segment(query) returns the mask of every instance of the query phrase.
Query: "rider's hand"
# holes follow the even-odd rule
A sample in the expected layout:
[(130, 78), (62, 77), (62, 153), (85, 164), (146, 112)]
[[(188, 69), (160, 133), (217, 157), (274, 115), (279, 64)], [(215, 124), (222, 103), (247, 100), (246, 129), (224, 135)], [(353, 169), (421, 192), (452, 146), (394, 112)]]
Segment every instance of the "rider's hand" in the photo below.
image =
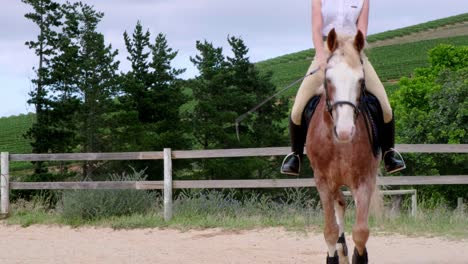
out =
[(327, 62), (327, 56), (326, 52), (320, 52), (316, 54), (314, 60), (315, 60), (317, 65), (323, 70), (326, 68)]

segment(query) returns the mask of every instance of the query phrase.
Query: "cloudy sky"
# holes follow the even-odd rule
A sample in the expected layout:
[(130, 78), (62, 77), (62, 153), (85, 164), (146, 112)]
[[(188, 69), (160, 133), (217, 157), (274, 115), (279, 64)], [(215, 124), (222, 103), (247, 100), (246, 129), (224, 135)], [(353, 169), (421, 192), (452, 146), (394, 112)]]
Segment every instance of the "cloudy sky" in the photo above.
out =
[[(150, 30), (153, 39), (160, 32), (166, 34), (170, 47), (180, 52), (174, 63), (176, 68), (187, 68), (184, 78), (192, 77), (197, 74), (188, 57), (196, 55), (195, 41), (205, 39), (217, 46), (227, 47), (226, 36), (233, 35), (242, 37), (249, 48), (251, 60), (255, 62), (312, 47), (310, 22), (311, 0), (236, 0), (232, 1), (222, 0), (82, 0), (105, 14), (99, 29), (105, 36), (107, 42), (120, 51), (118, 58), (121, 62), (120, 71), (127, 71), (129, 66), (126, 60), (126, 52), (122, 35), (124, 31), (132, 33), (138, 19), (142, 22), (143, 27)], [(26, 103), (34, 74), (32, 69), (37, 63), (37, 57), (24, 45), (25, 41), (35, 39), (38, 32), (34, 25), (23, 16), (31, 9), (19, 0), (2, 0), (2, 6), (0, 10), (0, 102), (0, 117), (32, 112), (34, 108)], [(376, 33), (468, 12), (468, 0), (372, 0), (371, 4), (369, 34)]]

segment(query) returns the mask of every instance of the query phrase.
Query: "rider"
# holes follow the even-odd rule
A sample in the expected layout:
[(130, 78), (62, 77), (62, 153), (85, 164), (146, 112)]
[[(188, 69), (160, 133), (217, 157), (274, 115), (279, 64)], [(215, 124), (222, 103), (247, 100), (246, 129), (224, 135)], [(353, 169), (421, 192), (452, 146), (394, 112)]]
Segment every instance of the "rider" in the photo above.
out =
[[(329, 31), (334, 28), (338, 34), (355, 35), (359, 29), (366, 37), (368, 27), (369, 5), (369, 0), (312, 0), (312, 26), (313, 42), (315, 49), (315, 57), (307, 72), (309, 73), (320, 66), (320, 70), (304, 79), (297, 93), (290, 118), (289, 126), (293, 152), (286, 156), (281, 169), (282, 174), (299, 175), (305, 142), (306, 132), (301, 125), (302, 114), (306, 105), (312, 97), (320, 94), (319, 89), (324, 80), (324, 70), (326, 66), (329, 53), (327, 46), (324, 42)], [(394, 142), (395, 131), (393, 113), (383, 85), (373, 67), (368, 60), (366, 56), (362, 55), (366, 87), (369, 92), (376, 96), (382, 108), (384, 122), (382, 150), (386, 171), (391, 173), (405, 169), (405, 162), (395, 157)]]

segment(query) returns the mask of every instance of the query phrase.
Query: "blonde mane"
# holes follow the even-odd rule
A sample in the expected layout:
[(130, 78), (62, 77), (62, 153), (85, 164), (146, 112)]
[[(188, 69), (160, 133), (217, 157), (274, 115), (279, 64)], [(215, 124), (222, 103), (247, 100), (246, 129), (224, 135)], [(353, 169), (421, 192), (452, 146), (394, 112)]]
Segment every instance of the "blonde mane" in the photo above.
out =
[(361, 55), (357, 50), (354, 44), (354, 36), (344, 35), (338, 35), (337, 38), (338, 46), (336, 50), (334, 51), (333, 55), (342, 57), (345, 61), (351, 68), (355, 68), (362, 67), (361, 60)]

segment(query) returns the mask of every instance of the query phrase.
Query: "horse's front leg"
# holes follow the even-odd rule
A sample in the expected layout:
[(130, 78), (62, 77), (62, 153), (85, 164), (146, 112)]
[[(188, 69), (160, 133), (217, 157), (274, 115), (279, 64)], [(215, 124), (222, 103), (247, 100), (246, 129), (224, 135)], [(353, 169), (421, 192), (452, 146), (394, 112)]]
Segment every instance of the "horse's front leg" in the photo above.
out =
[(324, 236), (328, 249), (327, 264), (338, 264), (339, 262), (336, 245), (339, 235), (339, 228), (335, 219), (334, 200), (335, 196), (334, 191), (331, 190), (326, 181), (321, 180), (316, 178), (317, 189), (319, 193), (323, 209), (324, 217)]
[(344, 218), (345, 214), (346, 204), (344, 197), (344, 196), (341, 190), (336, 191), (336, 196), (334, 202), (335, 215), (339, 229), (339, 237), (337, 243), (337, 250), (340, 264), (347, 264), (349, 263), (348, 256), (348, 251), (344, 232), (345, 222)]
[(373, 183), (363, 183), (354, 190), (353, 189), (353, 193), (356, 209), (356, 216), (355, 223), (353, 227), (352, 236), (355, 243), (355, 247), (353, 255), (352, 263), (355, 264), (368, 263), (368, 258), (367, 253), (366, 246), (369, 236), (368, 218), (369, 214), (369, 210), (370, 202), (374, 188), (375, 182)]

